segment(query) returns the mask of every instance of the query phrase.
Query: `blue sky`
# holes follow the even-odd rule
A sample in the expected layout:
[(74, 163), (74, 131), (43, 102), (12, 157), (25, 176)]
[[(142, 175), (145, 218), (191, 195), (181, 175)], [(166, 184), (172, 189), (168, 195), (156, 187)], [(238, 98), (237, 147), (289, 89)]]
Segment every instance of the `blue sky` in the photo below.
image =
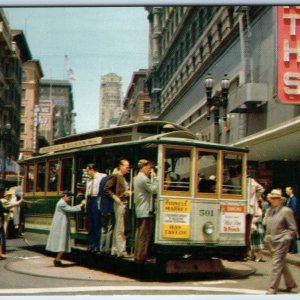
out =
[[(67, 69), (72, 68), (76, 80), (72, 80), (74, 99), (74, 111), (77, 115), (76, 120), (76, 128), (78, 133), (98, 129), (99, 119), (99, 97), (101, 76), (113, 71), (123, 78), (123, 94), (125, 94), (131, 79), (132, 73), (139, 69), (148, 67), (148, 23), (146, 10), (142, 7), (64, 7), (36, 8), (5, 8), (5, 12), (12, 29), (22, 29), (25, 34), (33, 59), (39, 59), (44, 73), (43, 79), (67, 79)], [(67, 61), (65, 55), (69, 56)]]

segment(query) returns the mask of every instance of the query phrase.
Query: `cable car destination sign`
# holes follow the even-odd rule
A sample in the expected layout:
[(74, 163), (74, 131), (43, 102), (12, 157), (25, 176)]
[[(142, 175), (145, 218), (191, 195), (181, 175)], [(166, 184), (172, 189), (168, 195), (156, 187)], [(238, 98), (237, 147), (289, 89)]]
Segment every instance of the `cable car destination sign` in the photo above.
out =
[(300, 104), (300, 52), (300, 6), (278, 6), (277, 9), (277, 69), (278, 67), (277, 76), (277, 94), (281, 102), (289, 104)]
[(44, 147), (40, 149), (40, 153), (43, 154), (54, 152), (57, 152), (77, 148), (94, 145), (99, 144), (102, 142), (102, 138), (100, 137), (95, 137), (97, 138), (93, 138), (77, 141), (61, 144), (54, 145), (46, 147)]
[(191, 201), (187, 200), (177, 199), (166, 199), (163, 203), (163, 221), (162, 234), (163, 238), (171, 238), (186, 239), (190, 237), (190, 219), (191, 205)]

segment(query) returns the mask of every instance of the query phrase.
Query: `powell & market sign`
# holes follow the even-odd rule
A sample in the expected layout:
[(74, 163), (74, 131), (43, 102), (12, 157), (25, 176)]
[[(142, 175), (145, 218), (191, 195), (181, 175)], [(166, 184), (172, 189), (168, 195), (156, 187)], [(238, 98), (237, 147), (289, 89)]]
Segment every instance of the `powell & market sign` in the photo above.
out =
[(283, 103), (300, 104), (300, 6), (279, 6), (277, 9), (277, 60), (278, 71), (277, 90), (278, 97)]

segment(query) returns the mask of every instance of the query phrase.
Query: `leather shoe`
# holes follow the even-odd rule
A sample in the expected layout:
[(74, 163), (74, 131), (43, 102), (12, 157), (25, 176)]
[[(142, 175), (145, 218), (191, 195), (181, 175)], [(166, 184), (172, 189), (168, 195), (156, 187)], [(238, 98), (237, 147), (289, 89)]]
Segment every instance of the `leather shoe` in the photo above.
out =
[(271, 288), (267, 290), (266, 295), (271, 295), (276, 294), (276, 291), (273, 289)]
[(288, 293), (292, 292), (292, 289), (297, 288), (297, 285), (293, 285), (295, 286), (284, 288), (286, 289), (280, 289), (281, 292), (284, 292)]
[(54, 260), (54, 265), (55, 267), (59, 267), (63, 266), (62, 262), (57, 260)]

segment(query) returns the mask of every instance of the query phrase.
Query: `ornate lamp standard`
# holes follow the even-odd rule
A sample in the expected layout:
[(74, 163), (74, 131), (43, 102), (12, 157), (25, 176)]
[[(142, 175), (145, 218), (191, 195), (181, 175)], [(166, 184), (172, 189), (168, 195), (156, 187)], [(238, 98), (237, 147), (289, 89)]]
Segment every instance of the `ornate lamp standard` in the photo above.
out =
[(207, 100), (207, 117), (208, 121), (210, 118), (210, 114), (211, 108), (213, 108), (214, 116), (214, 124), (215, 128), (214, 133), (214, 141), (215, 143), (219, 143), (219, 131), (220, 113), (220, 109), (223, 108), (223, 119), (226, 123), (227, 119), (228, 93), (230, 82), (228, 78), (227, 79), (227, 74), (224, 74), (224, 76), (221, 82), (221, 91), (217, 91), (215, 95), (212, 95), (212, 92), (214, 84), (214, 80), (211, 74), (209, 73), (205, 81), (206, 94)]
[(6, 146), (10, 136), (11, 129), (11, 125), (8, 121), (4, 126), (5, 127), (0, 128), (1, 147), (2, 157), (2, 173), (1, 188), (4, 189), (5, 189), (6, 185), (6, 164), (7, 146)]

